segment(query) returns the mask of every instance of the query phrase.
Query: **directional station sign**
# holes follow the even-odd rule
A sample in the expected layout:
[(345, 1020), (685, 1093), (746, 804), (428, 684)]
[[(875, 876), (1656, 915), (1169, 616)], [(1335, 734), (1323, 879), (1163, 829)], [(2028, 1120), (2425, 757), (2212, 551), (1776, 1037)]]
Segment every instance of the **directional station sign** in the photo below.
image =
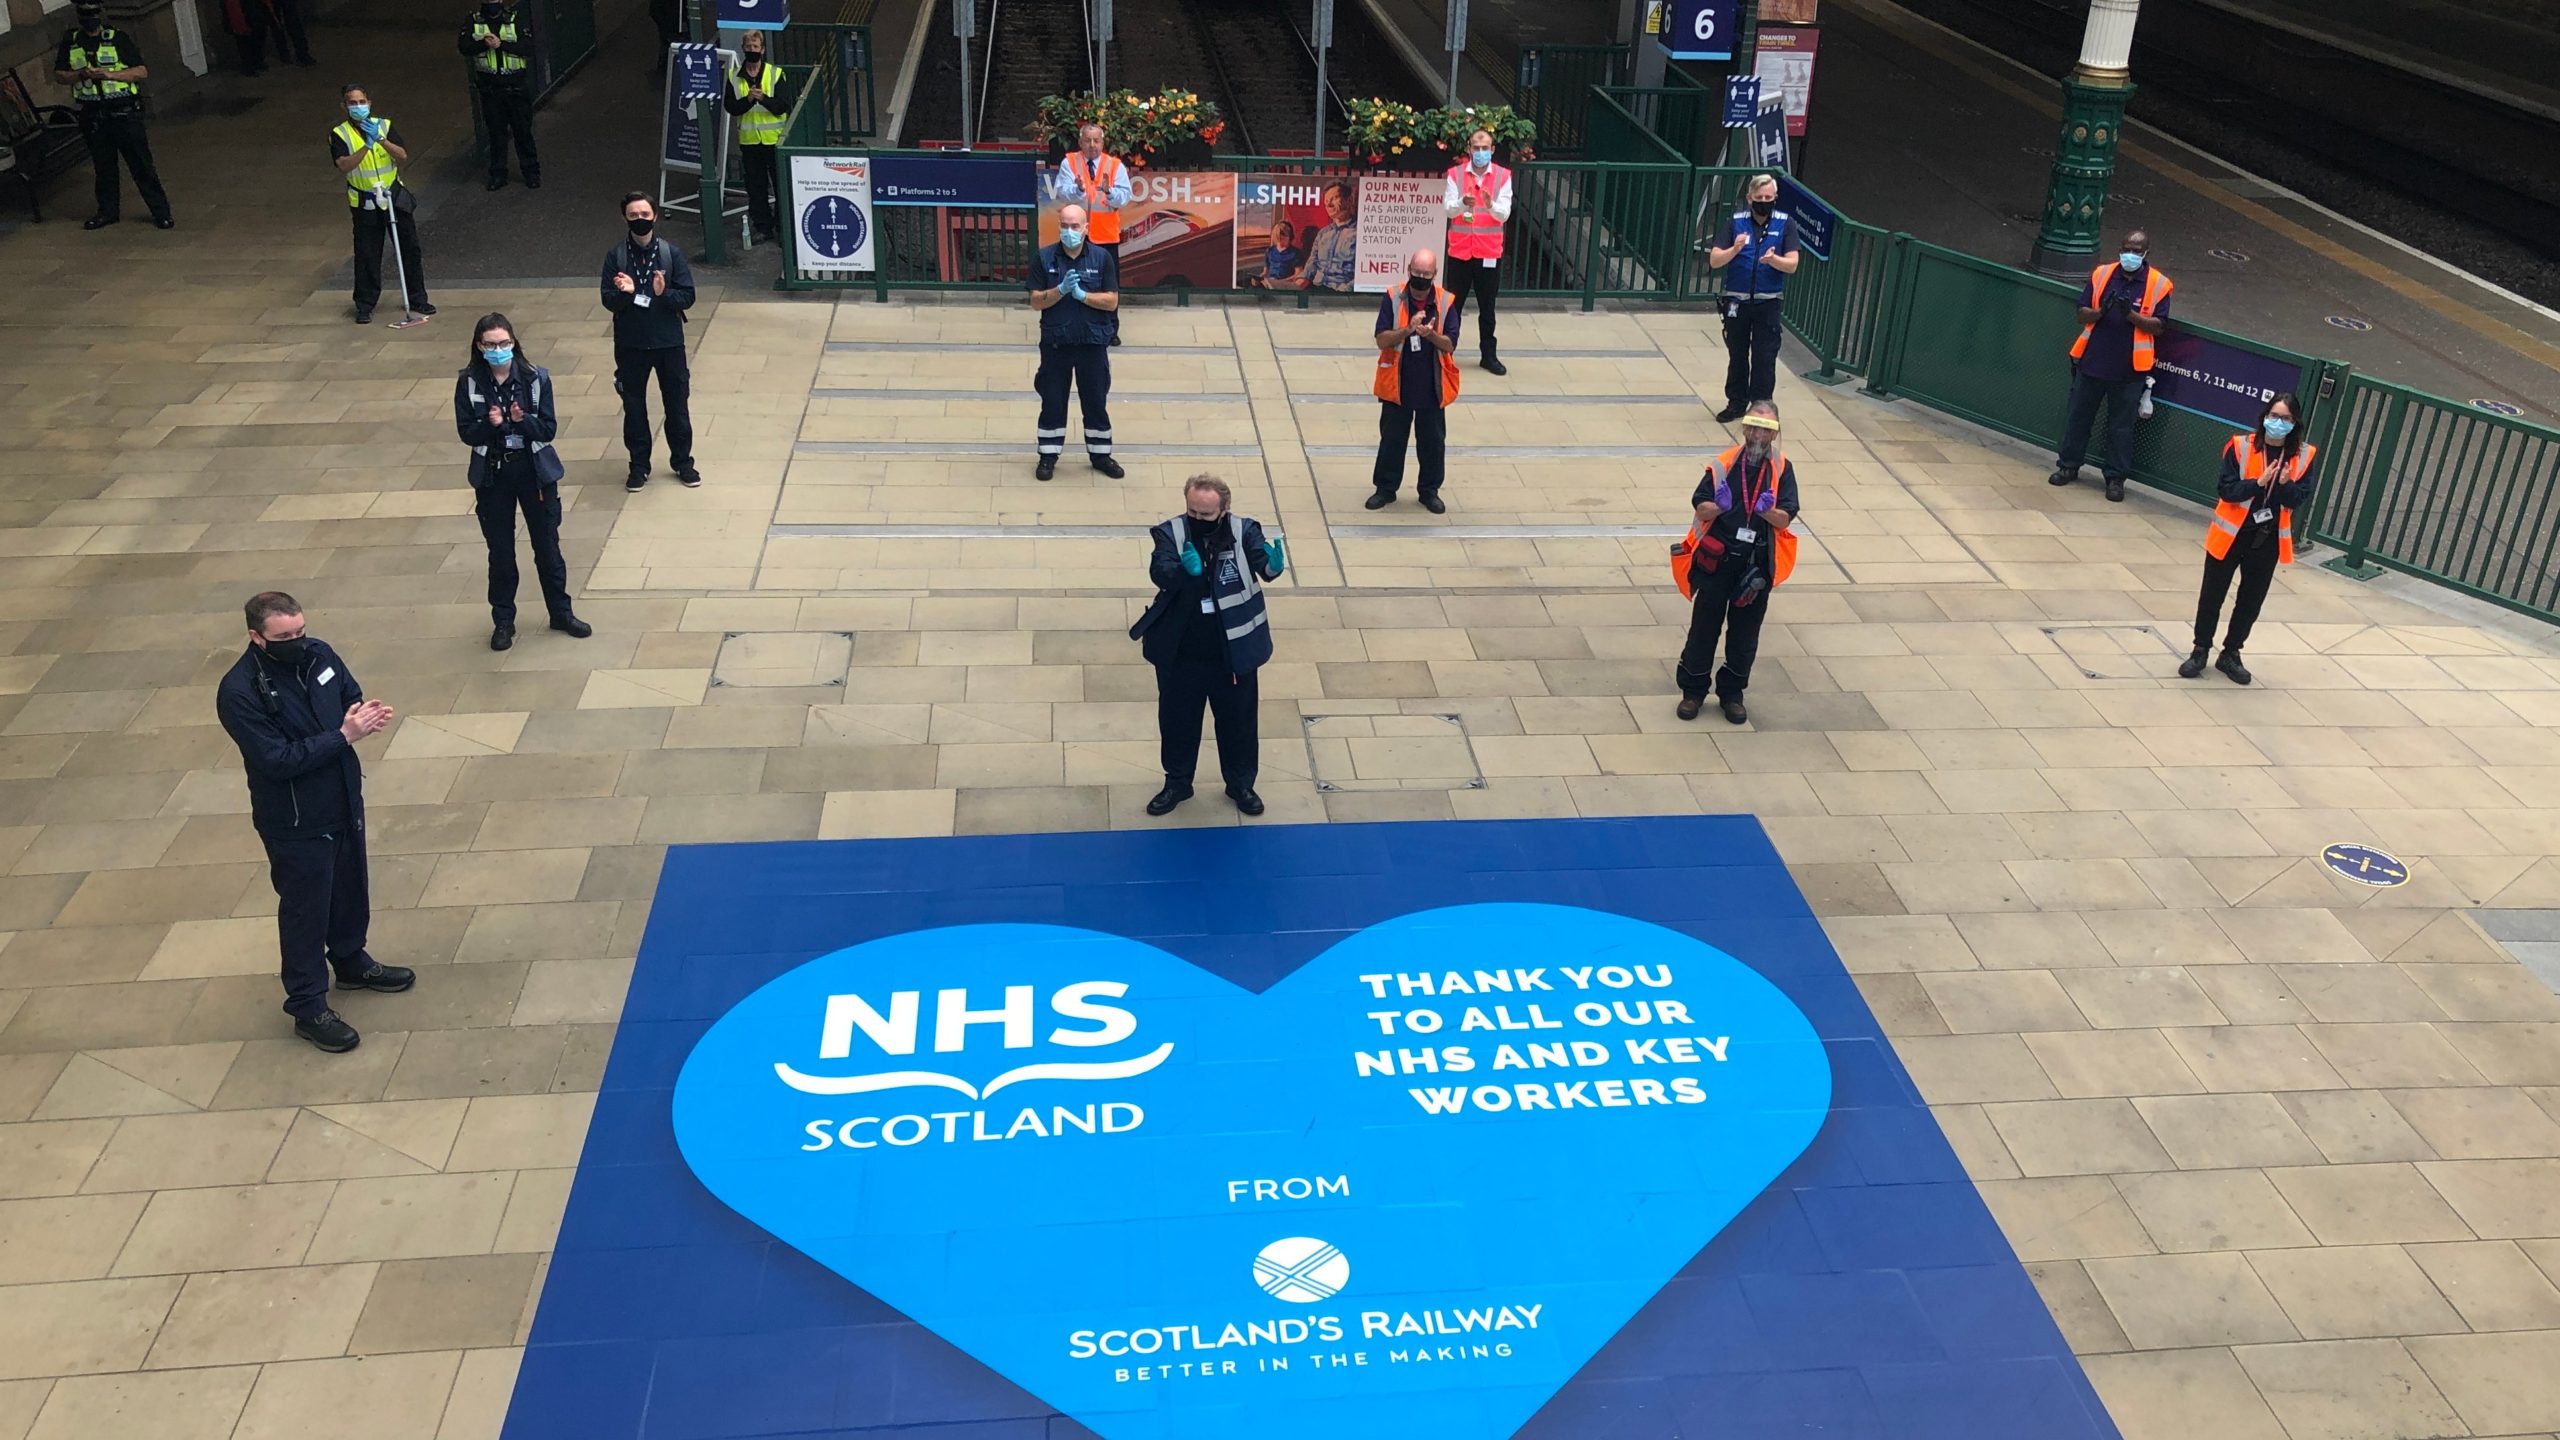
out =
[(1693, 60), (1729, 60), (1733, 57), (1735, 41), (1740, 25), (1739, 0), (1669, 0), (1660, 39), (1665, 50), (1671, 58)]

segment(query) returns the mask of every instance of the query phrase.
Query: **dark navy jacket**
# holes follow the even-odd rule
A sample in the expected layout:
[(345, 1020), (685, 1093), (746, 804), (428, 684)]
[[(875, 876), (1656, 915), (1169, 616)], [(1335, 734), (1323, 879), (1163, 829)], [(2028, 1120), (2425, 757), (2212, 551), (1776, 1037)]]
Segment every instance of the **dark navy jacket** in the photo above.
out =
[[(1056, 243), (1039, 249), (1027, 275), (1027, 290), (1034, 292), (1058, 287), (1067, 270), (1080, 271), (1085, 293), (1118, 293), (1121, 281), (1117, 260), (1111, 252), (1089, 241), (1077, 257), (1069, 259)], [(1118, 333), (1118, 315), (1091, 307), (1069, 295), (1039, 314), (1043, 346), (1109, 345)]]
[(1181, 563), (1181, 546), (1198, 535), (1197, 523), (1182, 515), (1152, 528), (1149, 575), (1158, 588), (1157, 595), (1131, 631), (1147, 661), (1160, 666), (1172, 664), (1183, 653), (1185, 636), (1195, 627), (1208, 627), (1222, 648), (1230, 674), (1251, 674), (1271, 658), (1273, 647), (1261, 582), (1279, 578), (1260, 523), (1231, 515), (1213, 526), (1226, 537), (1225, 543), (1202, 547), (1206, 564), (1202, 576), (1190, 576)]
[(253, 644), (219, 682), (216, 700), (219, 721), (240, 749), (245, 763), (254, 827), (264, 839), (306, 839), (362, 824), (362, 774), (357, 754), (338, 729), (347, 711), (364, 699), (361, 688), (345, 664), (326, 643), (313, 640), (303, 661), (293, 668), (269, 659)]

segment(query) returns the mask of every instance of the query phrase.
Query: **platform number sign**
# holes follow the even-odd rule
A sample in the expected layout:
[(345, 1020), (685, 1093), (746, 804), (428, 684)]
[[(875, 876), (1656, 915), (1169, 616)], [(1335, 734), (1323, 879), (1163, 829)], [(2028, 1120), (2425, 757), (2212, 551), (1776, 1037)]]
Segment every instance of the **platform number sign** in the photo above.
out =
[(1733, 57), (1735, 38), (1739, 28), (1738, 0), (1669, 0), (1668, 10), (1660, 39), (1671, 58), (1694, 60), (1728, 60)]
[(722, 29), (755, 29), (776, 30), (784, 28), (789, 24), (788, 0), (717, 0), (717, 26)]

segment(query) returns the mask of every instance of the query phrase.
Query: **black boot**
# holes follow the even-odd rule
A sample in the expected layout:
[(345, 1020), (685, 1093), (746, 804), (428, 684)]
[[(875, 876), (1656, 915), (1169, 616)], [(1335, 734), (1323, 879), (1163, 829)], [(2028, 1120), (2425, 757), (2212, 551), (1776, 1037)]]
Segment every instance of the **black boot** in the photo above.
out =
[(2178, 669), (2177, 673), (2180, 678), (2187, 679), (2198, 678), (2203, 672), (2207, 665), (2208, 648), (2199, 647), (2194, 649)]
[(1149, 816), (1162, 817), (1193, 796), (1194, 790), (1190, 783), (1170, 780), (1147, 804), (1146, 811)]
[(2252, 683), (2252, 675), (2242, 662), (2236, 651), (2225, 649), (2215, 663), (2215, 668), (2237, 684), (2245, 686)]

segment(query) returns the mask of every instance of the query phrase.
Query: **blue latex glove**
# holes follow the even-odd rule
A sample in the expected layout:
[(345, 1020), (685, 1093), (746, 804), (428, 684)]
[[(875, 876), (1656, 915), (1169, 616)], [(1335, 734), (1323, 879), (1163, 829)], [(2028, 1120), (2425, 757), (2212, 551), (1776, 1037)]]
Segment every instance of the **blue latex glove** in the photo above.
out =
[(1185, 571), (1189, 576), (1198, 577), (1204, 573), (1204, 560), (1195, 546), (1186, 542), (1181, 553), (1180, 560)]
[(1064, 295), (1081, 300), (1083, 294), (1081, 272), (1077, 270), (1069, 270), (1062, 275), (1058, 287)]
[(1285, 573), (1287, 562), (1283, 540), (1277, 538), (1267, 540), (1267, 552), (1270, 564), (1270, 577), (1275, 579)]
[(387, 135), (387, 122), (380, 120), (367, 120), (366, 125), (366, 132), (369, 139), (379, 142)]

